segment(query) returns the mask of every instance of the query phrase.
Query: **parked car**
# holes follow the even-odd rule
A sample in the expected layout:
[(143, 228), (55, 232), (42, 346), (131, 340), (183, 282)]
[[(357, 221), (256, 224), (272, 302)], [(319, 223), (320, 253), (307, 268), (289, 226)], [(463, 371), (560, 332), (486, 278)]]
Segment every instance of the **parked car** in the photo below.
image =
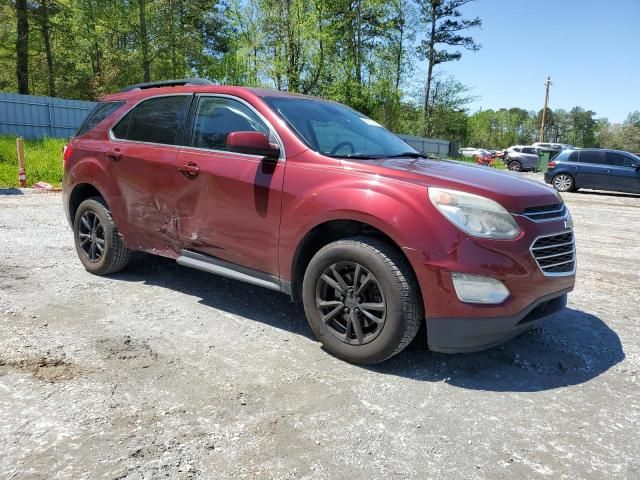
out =
[(476, 148), (469, 147), (465, 147), (458, 150), (458, 154), (463, 157), (474, 157), (478, 155), (480, 149)]
[(580, 188), (606, 190), (633, 193), (640, 193), (640, 157), (628, 152), (604, 149), (582, 149), (578, 150), (564, 150), (548, 164), (548, 170), (545, 174), (545, 182), (552, 185), (560, 192), (574, 191)]
[(566, 144), (556, 143), (535, 142), (531, 145), (544, 150), (555, 151), (561, 151), (567, 149), (574, 149), (575, 147)]
[[(77, 255), (87, 271), (104, 276), (124, 269), (133, 249), (176, 259), (179, 264), (285, 293), (302, 303), (313, 332), (329, 352), (348, 361), (363, 364), (379, 363), (403, 350), (426, 321), (429, 349), (444, 352), (476, 351), (498, 344), (561, 310), (574, 286), (576, 261), (569, 213), (557, 192), (541, 184), (460, 162), (429, 160), (373, 120), (338, 103), (270, 90), (214, 85), (202, 79), (138, 84), (102, 99), (64, 151), (63, 206), (72, 227)], [(233, 282), (234, 298), (252, 303), (252, 290)]]
[(524, 146), (518, 145), (507, 148), (503, 156), (503, 161), (509, 170), (519, 172), (529, 170), (534, 170), (538, 168), (539, 159), (538, 152), (538, 148), (533, 146)]

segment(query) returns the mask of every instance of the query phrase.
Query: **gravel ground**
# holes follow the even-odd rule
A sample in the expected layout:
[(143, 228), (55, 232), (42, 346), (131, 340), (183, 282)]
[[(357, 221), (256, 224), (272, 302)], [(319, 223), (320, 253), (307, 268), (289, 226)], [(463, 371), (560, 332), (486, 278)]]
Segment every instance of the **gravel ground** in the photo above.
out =
[(327, 355), (313, 338), (300, 306), (292, 304), (286, 296), (179, 266), (170, 260), (139, 254), (125, 272), (108, 278), (92, 276), (80, 266), (61, 207), (61, 194), (0, 194), (0, 478), (47, 479), (237, 478), (242, 479), (577, 478), (640, 478), (640, 337), (638, 293), (640, 289), (640, 196), (577, 192), (563, 196), (574, 214), (579, 262), (577, 286), (569, 299), (569, 308), (556, 318), (499, 347), (481, 353), (451, 356), (426, 352), (423, 332), (406, 351), (374, 369), (352, 366)]

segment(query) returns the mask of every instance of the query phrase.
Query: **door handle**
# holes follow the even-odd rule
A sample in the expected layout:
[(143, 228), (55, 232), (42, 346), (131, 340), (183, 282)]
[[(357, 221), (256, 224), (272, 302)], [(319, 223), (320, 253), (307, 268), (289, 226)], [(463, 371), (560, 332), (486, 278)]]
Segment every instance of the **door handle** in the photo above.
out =
[(612, 170), (608, 169), (603, 170), (607, 173), (611, 173), (611, 171)]
[(178, 167), (179, 170), (185, 177), (190, 178), (194, 178), (198, 175), (200, 171), (199, 167), (196, 163), (192, 162), (190, 162), (185, 165), (182, 165)]
[(107, 151), (106, 154), (107, 158), (111, 160), (116, 161), (120, 160), (122, 158), (122, 154), (119, 148), (115, 148), (114, 150)]

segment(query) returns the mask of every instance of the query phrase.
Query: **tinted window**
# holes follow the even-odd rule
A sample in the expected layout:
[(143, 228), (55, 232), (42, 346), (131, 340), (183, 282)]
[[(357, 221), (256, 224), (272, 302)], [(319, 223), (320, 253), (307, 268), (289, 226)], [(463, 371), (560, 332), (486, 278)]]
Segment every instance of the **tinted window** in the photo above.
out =
[(579, 152), (579, 160), (581, 163), (585, 163), (600, 164), (604, 163), (603, 152), (595, 150), (590, 151), (588, 150), (584, 150)]
[(258, 131), (269, 135), (269, 129), (257, 116), (253, 111), (240, 102), (228, 98), (210, 97), (201, 97), (198, 104), (191, 145), (195, 147), (219, 150), (227, 150), (226, 141), (228, 133), (239, 131)]
[(579, 152), (577, 151), (572, 151), (569, 156), (568, 161), (573, 162), (578, 162), (579, 160)]
[(521, 148), (513, 148), (513, 150), (517, 152), (521, 152)]
[(129, 127), (133, 113), (133, 111), (129, 111), (116, 125), (116, 126), (112, 128), (112, 133), (115, 138), (122, 139), (126, 139)]
[(180, 139), (191, 96), (172, 96), (153, 98), (142, 102), (134, 109), (128, 130), (127, 139), (131, 140), (172, 145), (176, 145)]
[(537, 153), (535, 149), (533, 148), (523, 148), (522, 151), (523, 153), (528, 154), (535, 154)]
[(608, 165), (617, 166), (625, 166), (626, 161), (628, 160), (626, 156), (622, 154), (614, 152), (607, 152), (606, 155), (606, 162)]
[(116, 101), (112, 102), (101, 102), (97, 104), (87, 117), (76, 134), (76, 136), (82, 135), (93, 129), (96, 125), (109, 116), (126, 102), (121, 101)]

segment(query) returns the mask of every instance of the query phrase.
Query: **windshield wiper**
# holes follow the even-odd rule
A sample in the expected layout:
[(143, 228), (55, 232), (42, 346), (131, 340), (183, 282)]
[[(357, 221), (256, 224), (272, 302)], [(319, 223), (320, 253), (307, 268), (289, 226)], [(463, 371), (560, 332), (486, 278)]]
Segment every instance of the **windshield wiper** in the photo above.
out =
[(358, 159), (375, 159), (384, 158), (384, 157), (373, 155), (356, 154), (334, 155), (324, 154), (327, 156), (334, 158)]
[(402, 153), (390, 155), (385, 156), (384, 158), (401, 158), (405, 157), (412, 158), (422, 158), (429, 159), (428, 155), (417, 152), (404, 152)]

